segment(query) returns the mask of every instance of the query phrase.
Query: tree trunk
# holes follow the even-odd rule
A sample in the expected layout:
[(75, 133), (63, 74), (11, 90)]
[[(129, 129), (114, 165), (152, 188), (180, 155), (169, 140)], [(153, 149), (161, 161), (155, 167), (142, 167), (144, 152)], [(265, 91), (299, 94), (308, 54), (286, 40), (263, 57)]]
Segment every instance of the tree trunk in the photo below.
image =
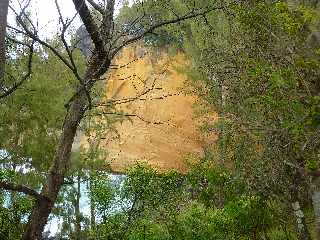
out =
[[(95, 202), (93, 200), (91, 194), (90, 196), (90, 220), (91, 230), (93, 230), (93, 232), (96, 228), (95, 210)], [(90, 172), (90, 180), (89, 182), (90, 186), (89, 184), (90, 194), (92, 191), (92, 177)]]
[(304, 214), (300, 206), (300, 202), (296, 201), (292, 203), (292, 207), (294, 212), (294, 215), (296, 219), (296, 224), (297, 228), (298, 238), (300, 240), (311, 240), (310, 235), (307, 228)]
[(318, 177), (314, 177), (311, 182), (312, 198), (312, 203), (314, 210), (315, 223), (316, 239), (319, 240), (320, 240), (320, 178)]
[(0, 0), (0, 88), (2, 88), (3, 84), (4, 75), (5, 71), (5, 62), (6, 58), (5, 47), (5, 37), (6, 33), (7, 17), (9, 4), (9, 0)]
[(81, 93), (81, 95), (73, 102), (67, 115), (64, 124), (63, 129), (53, 165), (51, 167), (48, 178), (47, 182), (42, 191), (41, 194), (47, 197), (48, 199), (37, 202), (30, 216), (25, 234), (23, 238), (25, 240), (40, 240), (45, 225), (46, 225), (49, 214), (50, 214), (57, 197), (60, 189), (63, 183), (64, 177), (69, 165), (72, 145), (75, 135), (78, 126), (83, 116), (85, 110), (86, 104), (86, 100), (85, 93)]
[[(49, 172), (46, 185), (42, 189), (41, 194), (47, 198), (40, 201), (37, 201), (29, 218), (26, 230), (23, 237), (24, 240), (41, 240), (43, 230), (46, 224), (64, 180), (64, 177), (69, 167), (71, 151), (77, 129), (84, 114), (88, 106), (88, 101), (87, 94), (83, 87), (79, 85), (79, 90), (70, 106), (65, 118), (59, 143), (56, 152), (54, 160)], [(94, 80), (100, 77), (110, 66), (110, 62), (103, 59), (94, 53), (90, 60), (84, 79), (87, 84), (86, 88), (89, 93), (94, 84)], [(101, 66), (104, 62), (104, 71), (101, 71)]]
[(81, 238), (81, 223), (80, 208), (80, 204), (81, 190), (80, 179), (80, 175), (78, 171), (77, 182), (77, 190), (75, 206), (75, 212), (76, 222), (75, 226), (76, 240), (80, 240)]
[(300, 181), (301, 176), (299, 172), (297, 172), (294, 177), (293, 182), (293, 184), (291, 190), (291, 204), (293, 211), (294, 216), (296, 220), (296, 224), (298, 239), (301, 240), (311, 240), (311, 238), (306, 224), (305, 217), (300, 205), (299, 199), (298, 188)]

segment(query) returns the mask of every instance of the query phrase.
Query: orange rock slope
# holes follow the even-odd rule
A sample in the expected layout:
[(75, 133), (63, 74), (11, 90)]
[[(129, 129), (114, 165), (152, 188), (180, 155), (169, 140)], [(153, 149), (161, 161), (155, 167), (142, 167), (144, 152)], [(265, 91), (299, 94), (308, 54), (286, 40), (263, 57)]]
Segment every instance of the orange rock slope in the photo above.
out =
[(182, 54), (177, 54), (170, 58), (167, 53), (163, 52), (152, 53), (140, 45), (135, 46), (124, 49), (115, 62), (118, 66), (118, 69), (111, 71), (106, 88), (107, 99), (111, 99), (117, 103), (117, 109), (124, 112), (130, 119), (116, 125), (120, 138), (115, 140), (109, 141), (105, 140), (102, 147), (106, 149), (109, 162), (113, 171), (118, 172), (122, 172), (131, 165), (140, 161), (144, 161), (161, 170), (175, 169), (181, 171), (186, 171), (186, 166), (184, 160), (186, 154), (193, 153), (202, 154), (202, 149), (204, 142), (198, 130), (198, 124), (193, 115), (193, 105), (196, 100), (196, 96), (185, 95), (183, 89), (186, 76), (180, 73), (177, 69), (183, 65), (186, 60)]

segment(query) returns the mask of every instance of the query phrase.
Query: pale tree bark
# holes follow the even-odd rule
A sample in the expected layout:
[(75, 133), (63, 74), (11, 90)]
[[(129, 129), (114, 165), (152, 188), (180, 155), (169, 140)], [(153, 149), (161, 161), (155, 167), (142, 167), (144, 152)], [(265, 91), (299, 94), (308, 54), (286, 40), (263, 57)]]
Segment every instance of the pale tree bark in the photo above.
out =
[(293, 184), (291, 187), (291, 205), (296, 222), (296, 226), (298, 238), (300, 240), (311, 240), (310, 234), (307, 227), (305, 217), (299, 201), (299, 192), (298, 190), (301, 179), (300, 173), (297, 171), (293, 180)]
[(3, 83), (5, 71), (5, 63), (6, 59), (5, 44), (6, 28), (7, 22), (7, 17), (9, 4), (9, 0), (0, 0), (0, 89), (3, 85)]
[(320, 240), (320, 178), (318, 177), (313, 177), (311, 181), (312, 200), (313, 209), (314, 209), (315, 224), (316, 238), (318, 240)]
[(311, 240), (310, 235), (307, 228), (304, 214), (301, 208), (299, 201), (294, 201), (296, 202), (292, 202), (292, 207), (296, 220), (296, 225), (297, 229), (298, 237), (299, 240)]

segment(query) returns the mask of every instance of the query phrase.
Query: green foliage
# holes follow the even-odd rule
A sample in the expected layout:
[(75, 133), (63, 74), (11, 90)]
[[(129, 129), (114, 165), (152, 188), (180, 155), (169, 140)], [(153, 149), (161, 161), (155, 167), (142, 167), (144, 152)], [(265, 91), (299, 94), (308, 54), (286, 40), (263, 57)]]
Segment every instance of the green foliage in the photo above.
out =
[(213, 208), (205, 208), (204, 206), (194, 203), (183, 213), (178, 217), (175, 232), (176, 236), (173, 237), (176, 239), (220, 239), (249, 239), (254, 234), (258, 235), (263, 233), (263, 231), (267, 230), (272, 220), (270, 210), (257, 198), (244, 197), (228, 203), (223, 209)]
[[(205, 17), (201, 17), (180, 23), (179, 27), (169, 27), (144, 40), (152, 45), (160, 47), (164, 41), (183, 50), (189, 58), (188, 65), (185, 69), (179, 70), (188, 74), (190, 91), (196, 90), (201, 99), (197, 102), (196, 111), (197, 116), (205, 116), (201, 130), (207, 136), (215, 132), (219, 138), (214, 146), (206, 146), (204, 158), (195, 157), (197, 163), (192, 163), (186, 177), (176, 173), (159, 173), (148, 166), (139, 164), (128, 172), (121, 194), (124, 199), (128, 199), (130, 203), (128, 207), (116, 214), (109, 216), (96, 227), (97, 239), (288, 239), (295, 239), (291, 229), (293, 225), (287, 210), (287, 205), (291, 195), (290, 188), (295, 175), (292, 166), (301, 165), (310, 170), (318, 170), (319, 148), (314, 133), (319, 126), (319, 109), (317, 77), (319, 73), (319, 57), (316, 49), (309, 49), (305, 44), (308, 35), (318, 20), (317, 12), (308, 5), (300, 5), (293, 8), (284, 1), (243, 1), (237, 2), (225, 1), (228, 5), (227, 9), (212, 12)], [(160, 14), (158, 10), (166, 4), (162, 1), (146, 1), (145, 10), (152, 23), (172, 16), (173, 11), (164, 11)], [(177, 13), (183, 13), (194, 4), (198, 7), (206, 7), (215, 1), (170, 1), (170, 2)], [(142, 12), (134, 3), (132, 7), (124, 6), (116, 20), (125, 25)], [(143, 22), (129, 29), (133, 35), (143, 30), (148, 23)], [(210, 115), (213, 110), (219, 114), (219, 119), (212, 122)], [(109, 189), (104, 186), (99, 189)]]
[[(181, 177), (175, 173), (168, 173), (158, 174), (147, 165), (138, 165), (129, 171), (122, 190), (124, 195), (131, 198), (131, 207), (126, 211), (111, 215), (98, 225), (95, 232), (95, 239), (182, 239), (249, 239), (253, 235), (260, 237), (266, 236), (277, 223), (276, 217), (279, 205), (265, 200), (261, 197), (244, 195), (245, 190), (238, 181), (231, 182), (232, 176), (224, 171), (219, 171), (213, 168), (207, 169), (208, 165), (193, 165), (191, 172), (185, 178), (184, 184), (181, 185)], [(220, 195), (225, 198), (223, 204), (218, 206), (216, 201), (209, 200), (210, 196), (213, 200), (218, 191)], [(194, 194), (190, 188), (202, 191)], [(190, 193), (193, 197), (193, 201), (187, 200)], [(206, 184), (202, 183), (204, 178), (206, 178)], [(185, 201), (180, 198), (183, 193)], [(182, 188), (182, 192), (176, 189)]]
[[(0, 148), (5, 149), (11, 157), (10, 161), (17, 163), (15, 164), (25, 163), (26, 159), (30, 159), (32, 166), (39, 170), (44, 170), (48, 168), (52, 159), (57, 141), (59, 130), (62, 124), (65, 111), (64, 105), (71, 96), (74, 86), (74, 80), (71, 73), (66, 70), (60, 70), (65, 68), (60, 61), (50, 53), (46, 59), (39, 57), (46, 52), (39, 52), (34, 61), (33, 73), (32, 78), (13, 95), (7, 98), (1, 104), (1, 122), (0, 135), (2, 140)], [(58, 73), (52, 76), (52, 72)]]
[[(188, 26), (190, 30), (185, 32), (184, 50), (189, 57), (192, 64), (186, 70), (189, 75), (190, 84), (199, 94), (202, 98), (199, 107), (204, 115), (209, 114), (212, 109), (220, 114), (220, 119), (214, 123), (209, 121), (204, 123), (202, 129), (207, 134), (213, 132), (217, 133), (219, 137), (217, 144), (208, 148), (213, 152), (215, 165), (227, 165), (249, 184), (249, 189), (259, 192), (276, 192), (281, 191), (285, 195), (289, 194), (286, 187), (291, 182), (287, 163), (297, 164), (299, 160), (295, 156), (302, 156), (308, 166), (317, 166), (319, 147), (310, 145), (308, 139), (314, 135), (314, 131), (318, 126), (318, 105), (315, 101), (318, 89), (316, 77), (319, 73), (319, 57), (307, 48), (305, 43), (311, 28), (318, 18), (315, 9), (303, 4), (292, 9), (285, 1), (251, 1), (231, 4), (227, 11), (215, 12), (206, 17), (208, 24), (198, 27), (201, 23), (201, 19), (193, 20)], [(215, 31), (211, 32), (211, 26), (216, 26)], [(309, 147), (303, 147), (306, 142)]]
[(105, 220), (107, 216), (110, 211), (111, 204), (113, 199), (115, 195), (115, 190), (107, 176), (103, 173), (95, 173), (90, 176), (90, 196), (91, 204), (95, 205), (98, 212), (96, 213), (101, 216)]
[(22, 235), (26, 222), (33, 205), (33, 201), (30, 199), (25, 197), (20, 194), (12, 193), (4, 194), (4, 192), (0, 192), (0, 198), (1, 196), (0, 205), (0, 239), (14, 240), (19, 239), (23, 236)]

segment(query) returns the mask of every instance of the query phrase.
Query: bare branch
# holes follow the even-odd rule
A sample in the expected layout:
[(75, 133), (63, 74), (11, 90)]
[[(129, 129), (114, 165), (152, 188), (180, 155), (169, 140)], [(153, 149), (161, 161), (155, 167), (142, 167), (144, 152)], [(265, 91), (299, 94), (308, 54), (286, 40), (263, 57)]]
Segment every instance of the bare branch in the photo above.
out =
[(8, 96), (18, 89), (31, 75), (32, 73), (32, 63), (34, 51), (34, 40), (31, 45), (29, 45), (27, 44), (9, 37), (7, 38), (10, 39), (10, 40), (17, 43), (28, 47), (29, 49), (28, 61), (27, 68), (28, 69), (26, 74), (24, 76), (23, 75), (19, 81), (15, 81), (15, 83), (12, 87), (8, 89), (2, 94), (0, 94), (0, 99), (4, 98)]
[(141, 58), (135, 58), (135, 59), (125, 64), (118, 66), (120, 65), (110, 65), (110, 69), (119, 69), (127, 67), (131, 64), (139, 60)]
[(60, 7), (57, 0), (55, 0), (55, 4), (58, 12), (60, 21), (62, 25), (62, 30), (60, 36), (62, 42), (69, 58), (71, 65), (72, 65), (73, 73), (80, 83), (82, 87), (86, 93), (87, 98), (90, 106), (91, 108), (91, 98), (90, 94), (86, 88), (84, 81), (80, 76), (78, 72), (78, 69), (76, 65), (73, 57), (73, 53), (70, 48), (65, 38), (65, 34), (68, 28), (72, 22), (78, 14), (78, 12), (76, 13), (72, 19), (68, 22), (69, 21), (64, 21), (60, 8)]
[[(76, 13), (70, 21), (64, 21), (60, 8), (58, 4), (57, 0), (55, 1), (59, 16), (59, 19), (62, 25), (62, 31), (60, 35), (61, 40), (68, 55), (69, 61), (58, 52), (57, 49), (52, 46), (46, 42), (40, 39), (37, 35), (36, 29), (34, 29), (34, 32), (30, 31), (24, 22), (21, 16), (27, 16), (24, 12), (25, 8), (19, 15), (10, 5), (10, 7), (15, 14), (18, 22), (22, 27), (24, 31), (11, 26), (7, 27), (11, 29), (18, 33), (24, 34), (32, 39), (37, 42), (51, 50), (55, 54), (73, 73), (83, 87), (81, 89), (85, 90), (88, 100), (91, 106), (91, 99), (89, 94), (86, 88), (83, 80), (80, 76), (73, 57), (72, 52), (66, 41), (65, 36), (66, 31), (72, 22), (75, 18), (79, 12)], [(20, 81), (19, 83), (13, 86), (10, 90), (5, 93), (3, 97), (8, 95), (15, 90), (21, 85), (23, 81)], [(33, 27), (31, 20), (29, 20), (29, 21)]]
[(113, 115), (127, 117), (133, 117), (137, 118), (142, 121), (146, 123), (147, 124), (161, 125), (164, 124), (163, 122), (159, 121), (153, 122), (149, 120), (147, 120), (140, 116), (136, 114), (127, 113), (113, 112), (101, 112), (103, 113), (98, 113), (94, 115)]
[[(179, 92), (175, 93), (170, 93), (162, 95), (158, 97), (149, 97), (151, 98), (145, 97), (141, 97), (146, 94), (139, 94), (138, 96), (126, 98), (119, 99), (113, 100), (109, 100), (105, 102), (102, 102), (94, 106), (95, 107), (104, 107), (118, 105), (125, 104), (137, 101), (147, 101), (160, 100), (164, 100), (171, 97), (179, 96), (183, 93), (182, 92)], [(161, 90), (160, 88), (159, 90)]]
[(216, 7), (210, 8), (204, 11), (200, 12), (195, 12), (189, 13), (183, 16), (173, 19), (165, 21), (155, 24), (137, 36), (132, 38), (125, 41), (112, 52), (111, 58), (112, 58), (124, 47), (141, 39), (148, 34), (152, 33), (155, 30), (161, 27), (187, 20), (193, 18), (200, 16), (203, 16), (215, 10), (220, 10), (224, 8), (220, 6), (221, 7)]
[(8, 28), (13, 30), (18, 33), (20, 33), (24, 35), (29, 37), (35, 41), (39, 43), (53, 52), (67, 67), (73, 71), (73, 67), (72, 66), (68, 61), (68, 60), (61, 55), (55, 48), (46, 42), (40, 39), (37, 35), (37, 33), (34, 33), (30, 31), (21, 18), (22, 17), (17, 16), (17, 19), (18, 23), (22, 26), (23, 30), (21, 30), (9, 25), (7, 26)]
[(55, 0), (56, 7), (58, 12), (60, 21), (62, 25), (62, 30), (60, 36), (62, 42), (68, 55), (70, 62), (72, 66), (72, 70), (76, 78), (80, 81), (81, 85), (83, 85), (83, 80), (80, 76), (77, 69), (76, 65), (74, 61), (72, 53), (65, 38), (65, 34), (68, 28), (72, 22), (73, 20), (77, 15), (77, 12), (74, 16), (69, 22), (67, 21), (65, 22), (64, 20), (61, 12), (60, 7), (57, 0)]
[(26, 186), (22, 185), (17, 185), (12, 183), (8, 183), (6, 182), (0, 181), (0, 188), (11, 191), (20, 192), (35, 198), (36, 199), (40, 201), (47, 198), (36, 191)]

